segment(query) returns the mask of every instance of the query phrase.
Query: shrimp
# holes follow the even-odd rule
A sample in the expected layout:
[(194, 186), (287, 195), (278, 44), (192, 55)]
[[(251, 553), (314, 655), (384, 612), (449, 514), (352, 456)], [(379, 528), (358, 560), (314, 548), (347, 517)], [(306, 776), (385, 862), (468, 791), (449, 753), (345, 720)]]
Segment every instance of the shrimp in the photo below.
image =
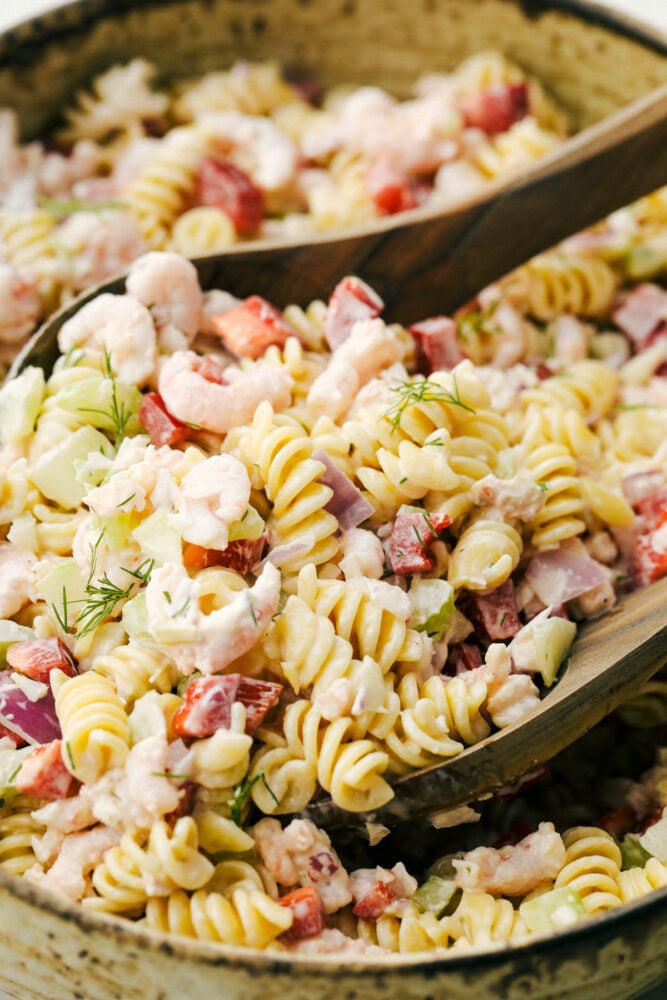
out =
[(73, 348), (90, 346), (108, 352), (110, 366), (114, 374), (123, 381), (141, 387), (149, 381), (157, 363), (157, 340), (154, 322), (148, 309), (133, 296), (102, 293), (87, 303), (62, 325), (58, 335), (58, 345), (62, 353), (66, 353)]
[(150, 310), (160, 340), (174, 329), (181, 332), (189, 344), (198, 331), (203, 302), (203, 297), (196, 268), (189, 260), (177, 254), (169, 252), (149, 252), (136, 259), (130, 268), (126, 284), (126, 291)]
[(274, 191), (285, 187), (296, 179), (299, 162), (298, 149), (291, 139), (270, 119), (245, 114), (232, 110), (203, 113), (198, 119), (202, 124), (211, 128), (218, 137), (229, 144), (228, 154), (235, 164), (247, 173), (258, 187), (265, 191)]
[(350, 878), (333, 848), (328, 835), (308, 820), (294, 819), (283, 830), (279, 821), (271, 818), (264, 818), (257, 823), (253, 831), (256, 845), (265, 866), (280, 885), (317, 885), (326, 913), (334, 912), (351, 901)]
[(18, 273), (9, 263), (0, 263), (0, 299), (3, 307), (0, 316), (0, 342), (12, 345), (20, 344), (34, 330), (41, 313), (41, 302), (36, 282)]
[(180, 485), (175, 522), (184, 540), (207, 548), (220, 550), (226, 548), (229, 540), (229, 525), (240, 519), (247, 510), (250, 497), (250, 482), (247, 471), (239, 460), (230, 455), (224, 454), (213, 456), (197, 464), (185, 474)]
[(231, 601), (206, 613), (200, 602), (203, 597), (210, 604), (210, 594), (206, 589), (206, 581), (200, 576), (192, 579), (183, 565), (167, 563), (153, 572), (146, 588), (146, 605), (149, 631), (157, 641), (165, 644), (178, 669), (185, 677), (197, 670), (208, 675), (220, 671), (252, 648), (267, 630), (279, 606), (281, 579), (279, 569), (267, 562), (254, 585), (237, 591)]
[(380, 539), (371, 531), (355, 527), (347, 530), (341, 536), (341, 549), (344, 555), (339, 564), (346, 580), (361, 577), (380, 579), (384, 571), (385, 556)]
[(530, 834), (515, 845), (508, 845), (499, 849), (478, 847), (452, 862), (456, 869), (455, 884), (462, 889), (481, 891), (500, 896), (523, 896), (544, 882), (555, 879), (565, 862), (565, 848), (561, 836), (556, 832), (552, 823), (544, 822), (539, 824), (538, 830)]
[(283, 409), (291, 402), (292, 378), (281, 369), (259, 366), (246, 371), (231, 368), (224, 369), (225, 383), (209, 382), (198, 370), (200, 357), (192, 351), (176, 351), (165, 362), (160, 371), (158, 383), (159, 391), (170, 413), (182, 421), (219, 434), (225, 434), (233, 428), (251, 422), (256, 408), (264, 400), (270, 402), (275, 411)]
[(34, 598), (34, 585), (36, 581), (33, 574), (36, 558), (32, 553), (23, 550), (9, 543), (0, 543), (0, 618), (6, 619), (17, 613), (24, 605)]
[(405, 352), (404, 346), (382, 320), (376, 319), (356, 321), (350, 334), (334, 352), (328, 366), (314, 381), (308, 393), (308, 405), (318, 413), (336, 420), (345, 415), (359, 389), (382, 370), (403, 359)]
[(135, 222), (126, 211), (80, 211), (71, 215), (58, 230), (58, 240), (68, 253), (72, 262), (71, 279), (72, 290), (78, 291), (98, 283), (111, 276), (122, 272), (133, 260), (146, 251), (147, 246)]

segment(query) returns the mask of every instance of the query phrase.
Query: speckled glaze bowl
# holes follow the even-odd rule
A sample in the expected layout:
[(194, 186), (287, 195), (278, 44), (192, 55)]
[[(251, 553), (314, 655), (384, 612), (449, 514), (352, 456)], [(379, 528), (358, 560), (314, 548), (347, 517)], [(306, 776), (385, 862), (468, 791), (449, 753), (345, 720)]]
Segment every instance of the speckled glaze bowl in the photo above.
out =
[[(578, 127), (586, 127), (667, 80), (667, 40), (648, 28), (575, 0), (547, 3), (510, 0), (126, 0), (81, 0), (17, 27), (0, 38), (0, 105), (13, 105), (21, 116), (25, 139), (37, 136), (57, 118), (58, 109), (76, 88), (113, 63), (141, 55), (151, 58), (167, 76), (189, 75), (229, 64), (236, 58), (276, 59), (284, 66), (313, 74), (325, 87), (347, 78), (382, 85), (400, 95), (420, 72), (451, 68), (467, 55), (488, 47), (498, 48), (543, 79), (569, 111)], [(0, 987), (18, 1000), (186, 1000), (214, 997), (224, 1000), (444, 1000), (600, 1000), (630, 1000), (667, 981), (667, 888), (550, 938), (471, 954), (402, 956), (379, 960), (329, 957), (286, 957), (162, 936), (113, 918), (91, 914), (0, 870)], [(59, 326), (76, 305), (63, 311), (23, 352), (20, 363), (48, 363)], [(224, 281), (224, 261), (198, 264), (204, 288)]]

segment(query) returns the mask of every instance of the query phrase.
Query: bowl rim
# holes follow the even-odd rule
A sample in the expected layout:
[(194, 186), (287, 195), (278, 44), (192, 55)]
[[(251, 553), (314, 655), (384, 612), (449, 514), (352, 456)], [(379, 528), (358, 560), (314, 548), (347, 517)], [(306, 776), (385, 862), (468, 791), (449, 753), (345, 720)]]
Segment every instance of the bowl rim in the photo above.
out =
[[(59, 39), (74, 28), (80, 28), (97, 20), (102, 16), (113, 16), (138, 8), (162, 7), (180, 4), (184, 0), (66, 0), (56, 7), (17, 22), (0, 34), (0, 70), (11, 64), (34, 59), (36, 43), (43, 46)], [(508, 0), (527, 10), (527, 17), (533, 18), (551, 10), (562, 11), (586, 22), (603, 26), (632, 39), (662, 54), (667, 54), (667, 32), (643, 19), (639, 12), (631, 14), (603, 6), (595, 0), (531, 0), (530, 4), (517, 0)]]
[[(212, 967), (224, 966), (244, 970), (251, 966), (268, 972), (330, 976), (332, 968), (341, 969), (341, 953), (317, 954), (284, 953), (204, 940), (150, 929), (113, 913), (94, 911), (5, 870), (0, 865), (0, 896), (18, 897), (23, 901), (77, 926), (84, 935), (103, 934), (114, 938), (116, 944), (126, 946), (139, 944), (152, 954), (168, 954), (177, 958), (195, 960)], [(420, 968), (429, 977), (442, 973), (468, 972), (471, 966), (481, 973), (507, 961), (508, 957), (542, 961), (554, 953), (562, 951), (571, 956), (571, 945), (588, 941), (592, 948), (600, 936), (606, 940), (634, 925), (636, 920), (664, 916), (667, 926), (667, 885), (644, 896), (598, 914), (592, 915), (566, 929), (546, 935), (533, 936), (470, 949), (464, 953), (439, 950), (389, 954), (381, 957), (344, 953), (345, 971), (355, 976), (374, 976), (388, 972), (409, 974)], [(663, 954), (667, 975), (667, 955)]]

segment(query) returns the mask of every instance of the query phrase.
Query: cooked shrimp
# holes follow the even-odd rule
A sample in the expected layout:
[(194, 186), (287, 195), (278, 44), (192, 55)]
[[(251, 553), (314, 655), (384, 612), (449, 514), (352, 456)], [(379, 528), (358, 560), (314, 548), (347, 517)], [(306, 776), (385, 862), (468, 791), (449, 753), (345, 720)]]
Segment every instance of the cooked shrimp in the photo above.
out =
[(159, 391), (169, 411), (181, 421), (220, 434), (226, 433), (235, 427), (251, 422), (256, 408), (264, 400), (269, 401), (275, 410), (284, 409), (291, 401), (292, 378), (280, 368), (258, 366), (247, 371), (228, 368), (223, 371), (228, 381), (222, 384), (209, 381), (196, 369), (201, 359), (192, 351), (177, 351), (165, 361), (160, 371), (158, 383)]
[(234, 110), (202, 113), (199, 120), (208, 127), (221, 139), (229, 144), (228, 154), (237, 166), (246, 172), (258, 187), (266, 191), (274, 191), (286, 186), (296, 179), (299, 162), (299, 154), (296, 146), (288, 136), (270, 119), (245, 114)]
[(203, 298), (196, 269), (190, 261), (180, 255), (169, 252), (150, 252), (136, 259), (130, 268), (126, 284), (126, 291), (150, 310), (159, 337), (168, 332), (167, 328), (174, 328), (184, 334), (189, 343), (198, 331)]
[(23, 341), (33, 331), (41, 312), (41, 305), (39, 291), (35, 282), (20, 274), (10, 264), (0, 262), (0, 300), (2, 304), (2, 311), (0, 315), (0, 342), (15, 345)]
[(9, 618), (17, 612), (27, 603), (34, 598), (33, 588), (36, 581), (32, 570), (37, 560), (34, 555), (9, 543), (0, 543), (0, 618), (4, 619)]
[(523, 896), (544, 882), (555, 879), (565, 862), (565, 847), (561, 837), (555, 830), (552, 823), (542, 822), (536, 831), (514, 845), (508, 845), (501, 848), (478, 847), (452, 862), (456, 869), (455, 884), (460, 888), (487, 892), (494, 895), (511, 896)]
[(247, 510), (250, 497), (250, 481), (246, 469), (239, 460), (227, 454), (213, 456), (199, 463), (187, 472), (181, 483), (177, 505), (176, 523), (183, 538), (188, 542), (213, 549), (223, 549), (228, 545), (230, 524), (240, 519)]
[(308, 820), (294, 819), (283, 830), (279, 821), (271, 818), (264, 818), (257, 823), (253, 831), (257, 848), (268, 871), (280, 885), (317, 885), (326, 913), (334, 912), (351, 901), (350, 878), (333, 848), (328, 835)]
[(204, 597), (210, 602), (210, 595), (201, 576), (191, 579), (183, 565), (168, 563), (153, 572), (146, 589), (146, 606), (150, 632), (157, 641), (165, 644), (178, 669), (186, 676), (197, 670), (205, 674), (218, 672), (252, 648), (265, 632), (277, 610), (280, 597), (281, 577), (279, 569), (267, 562), (254, 585), (239, 590), (230, 602), (206, 613), (199, 600)]
[(341, 536), (341, 549), (343, 556), (339, 565), (344, 575), (347, 580), (358, 577), (374, 578), (379, 580), (384, 571), (385, 554), (380, 540), (372, 531), (355, 527), (344, 532)]
[(345, 415), (359, 389), (383, 369), (403, 359), (406, 348), (380, 318), (355, 322), (350, 334), (334, 352), (328, 366), (314, 381), (308, 393), (308, 405), (318, 413), (336, 420)]
[(109, 277), (125, 270), (131, 262), (146, 250), (147, 246), (134, 220), (127, 211), (80, 211), (72, 214), (58, 229), (58, 242), (68, 253), (71, 263), (70, 277), (72, 289), (78, 291), (100, 282)]
[(73, 348), (89, 346), (107, 351), (112, 371), (121, 380), (141, 387), (147, 383), (153, 373), (157, 359), (157, 343), (155, 326), (149, 310), (133, 296), (103, 293), (84, 305), (79, 311), (63, 324), (58, 335), (58, 345), (63, 354)]

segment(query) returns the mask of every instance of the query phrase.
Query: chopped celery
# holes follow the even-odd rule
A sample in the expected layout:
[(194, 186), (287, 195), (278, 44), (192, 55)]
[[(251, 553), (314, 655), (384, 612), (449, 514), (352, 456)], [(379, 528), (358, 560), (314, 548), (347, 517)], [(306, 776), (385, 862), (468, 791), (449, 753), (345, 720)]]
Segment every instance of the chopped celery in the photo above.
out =
[(29, 468), (29, 478), (46, 497), (65, 509), (75, 509), (80, 505), (87, 489), (77, 480), (75, 462), (85, 461), (91, 452), (99, 452), (110, 456), (113, 452), (113, 447), (104, 435), (90, 426), (83, 426), (76, 430), (57, 445), (39, 457)]
[(543, 934), (564, 929), (578, 922), (587, 916), (581, 896), (577, 891), (567, 887), (550, 890), (529, 900), (524, 901), (520, 906), (519, 913), (529, 931), (535, 934)]
[(29, 745), (24, 747), (15, 749), (0, 749), (0, 808), (10, 798), (16, 794), (15, 781), (17, 775), (20, 770), (23, 760), (26, 756), (33, 752), (35, 746)]
[(122, 611), (122, 623), (130, 638), (146, 638), (150, 636), (150, 632), (148, 626), (145, 591), (142, 590), (124, 604)]
[(0, 439), (3, 444), (13, 443), (22, 439), (32, 432), (40, 409), (44, 393), (45, 379), (43, 369), (30, 366), (25, 369), (15, 378), (5, 383), (0, 390)]
[(541, 674), (546, 686), (550, 686), (555, 680), (560, 667), (568, 652), (576, 634), (576, 623), (557, 616), (549, 617), (546, 608), (519, 631), (508, 647), (513, 659), (519, 668), (524, 666), (530, 669), (537, 669)]
[(641, 845), (637, 834), (627, 834), (619, 844), (622, 858), (622, 869), (627, 870), (634, 867), (643, 867), (646, 863), (653, 855)]
[(120, 511), (115, 516), (107, 518), (99, 517), (95, 519), (98, 530), (103, 536), (105, 545), (112, 549), (122, 549), (130, 543), (130, 534), (137, 521), (137, 517), (131, 512), (127, 513)]
[(438, 917), (442, 915), (450, 903), (457, 890), (456, 886), (453, 880), (431, 875), (417, 890), (412, 898), (420, 910), (434, 912)]
[(55, 400), (62, 409), (76, 414), (82, 422), (116, 435), (120, 429), (119, 422), (119, 414), (123, 416), (122, 427), (123, 434), (130, 435), (138, 433), (140, 429), (138, 414), (143, 396), (137, 387), (124, 382), (99, 375), (88, 378), (59, 390)]
[(428, 877), (436, 876), (448, 880), (453, 879), (456, 873), (456, 869), (453, 863), (454, 860), (462, 858), (464, 853), (458, 852), (439, 857), (429, 868), (427, 872)]
[(48, 572), (38, 583), (37, 589), (46, 602), (54, 608), (56, 614), (63, 624), (72, 626), (78, 615), (87, 597), (86, 584), (74, 559), (65, 559)]
[(29, 640), (34, 638), (34, 631), (30, 628), (19, 624), (11, 620), (0, 620), (0, 667), (6, 666), (6, 654), (9, 647), (18, 642)]
[(265, 523), (257, 511), (250, 505), (242, 518), (237, 521), (231, 523), (229, 527), (229, 540), (232, 541), (242, 539), (256, 540), (260, 538), (265, 527)]
[(410, 626), (419, 631), (423, 631), (438, 640), (443, 638), (448, 628), (454, 607), (454, 588), (446, 581), (441, 579), (421, 578), (415, 578), (408, 592), (408, 596), (412, 606), (412, 614), (410, 620)]
[(648, 853), (657, 858), (663, 863), (667, 863), (667, 811), (663, 809), (662, 817), (656, 822), (652, 824), (642, 833), (638, 835), (638, 839), (639, 843)]
[(159, 508), (141, 522), (132, 532), (133, 539), (140, 545), (142, 552), (146, 557), (154, 560), (155, 564), (159, 566), (169, 563), (182, 563), (182, 539), (177, 530), (173, 527), (169, 513), (165, 510)]

